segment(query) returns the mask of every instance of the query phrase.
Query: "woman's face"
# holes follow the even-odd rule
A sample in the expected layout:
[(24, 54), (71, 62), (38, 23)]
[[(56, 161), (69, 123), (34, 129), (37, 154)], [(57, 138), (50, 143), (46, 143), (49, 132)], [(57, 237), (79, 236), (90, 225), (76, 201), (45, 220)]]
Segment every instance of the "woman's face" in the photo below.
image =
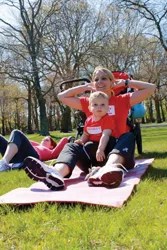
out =
[(52, 148), (51, 143), (50, 137), (48, 136), (47, 136), (43, 138), (40, 144), (45, 147), (49, 148), (50, 150)]
[(107, 74), (105, 72), (101, 71), (97, 71), (97, 72), (94, 77), (93, 81), (95, 88), (97, 91), (101, 91), (107, 94), (107, 95), (111, 95), (111, 89), (114, 83), (114, 80), (111, 80)]

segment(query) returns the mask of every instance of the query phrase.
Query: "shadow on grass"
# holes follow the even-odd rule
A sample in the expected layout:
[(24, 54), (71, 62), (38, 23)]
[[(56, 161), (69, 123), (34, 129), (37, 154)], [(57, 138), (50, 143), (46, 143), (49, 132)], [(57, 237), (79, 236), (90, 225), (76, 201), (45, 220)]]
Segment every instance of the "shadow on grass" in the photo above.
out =
[(167, 152), (163, 152), (159, 151), (160, 152), (156, 151), (155, 152), (153, 151), (145, 153), (144, 153), (141, 155), (137, 157), (136, 158), (136, 159), (151, 158), (160, 159), (167, 158)]
[(156, 181), (157, 180), (159, 180), (163, 178), (167, 178), (167, 169), (157, 168), (155, 168), (151, 165), (149, 168), (145, 177), (146, 178), (152, 179)]
[(113, 207), (109, 207), (101, 205), (89, 204), (70, 202), (69, 203), (65, 202), (41, 202), (43, 203), (25, 204), (16, 205), (12, 204), (0, 204), (0, 216), (10, 214), (11, 212), (16, 213), (20, 213), (20, 211), (25, 212), (30, 212), (37, 207), (38, 210), (38, 207), (42, 207), (42, 210), (45, 211), (45, 212), (50, 211), (50, 207), (52, 206), (59, 211), (64, 211), (68, 210), (70, 213), (70, 210), (72, 210), (76, 208), (80, 209), (83, 211), (88, 210), (86, 209), (91, 208), (92, 212), (97, 212), (100, 210), (102, 210), (106, 212), (110, 212), (112, 210), (117, 210), (118, 208)]
[[(157, 180), (162, 178), (167, 177), (167, 165), (165, 170), (165, 166), (161, 166), (154, 168), (151, 164), (145, 176), (143, 177), (146, 178), (150, 178), (154, 180)], [(138, 159), (146, 159), (151, 158), (160, 159), (164, 159), (166, 158), (167, 160), (167, 152), (159, 152), (155, 151), (157, 152), (150, 152), (144, 153), (141, 155), (135, 158)]]

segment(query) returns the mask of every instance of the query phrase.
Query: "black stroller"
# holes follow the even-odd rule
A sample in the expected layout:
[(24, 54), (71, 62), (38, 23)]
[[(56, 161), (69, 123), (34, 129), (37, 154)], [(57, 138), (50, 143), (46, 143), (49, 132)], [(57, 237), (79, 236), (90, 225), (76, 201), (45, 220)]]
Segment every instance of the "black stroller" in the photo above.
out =
[[(143, 117), (145, 113), (145, 110), (143, 105), (141, 105), (138, 109), (137, 115), (133, 114), (135, 113), (135, 110), (133, 110), (137, 107), (132, 107), (127, 118), (127, 124), (131, 127), (131, 131), (133, 131), (135, 135), (136, 142), (137, 148), (138, 153), (141, 154), (143, 153), (142, 144), (142, 140), (141, 129), (140, 125)], [(77, 111), (76, 114), (77, 114), (79, 118), (79, 122), (77, 126), (77, 130), (75, 138), (72, 140), (77, 139), (82, 135), (83, 131), (84, 123), (86, 119), (85, 113), (84, 115), (82, 111)], [(73, 79), (65, 81), (64, 81), (60, 84), (60, 88), (62, 92), (65, 84), (66, 85), (67, 85), (71, 83), (81, 82), (81, 84), (85, 84), (85, 82), (89, 82), (91, 81), (87, 78), (80, 78), (76, 79)], [(117, 79), (131, 79), (131, 75), (130, 77), (127, 73), (120, 71), (116, 71), (112, 72)], [(127, 89), (123, 88), (125, 89), (121, 89), (115, 94), (118, 95), (123, 94), (127, 92), (133, 92), (133, 89)], [(142, 107), (142, 111), (141, 109)]]

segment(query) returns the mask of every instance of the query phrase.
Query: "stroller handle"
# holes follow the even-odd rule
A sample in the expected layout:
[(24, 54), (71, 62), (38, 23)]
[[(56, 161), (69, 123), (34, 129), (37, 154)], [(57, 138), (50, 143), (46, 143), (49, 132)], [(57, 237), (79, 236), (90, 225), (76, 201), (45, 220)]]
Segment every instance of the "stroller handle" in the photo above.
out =
[(70, 83), (74, 82), (78, 82), (82, 81), (90, 83), (89, 82), (91, 81), (87, 78), (78, 78), (74, 79), (68, 80), (61, 82), (60, 86), (61, 92), (63, 90), (63, 86)]

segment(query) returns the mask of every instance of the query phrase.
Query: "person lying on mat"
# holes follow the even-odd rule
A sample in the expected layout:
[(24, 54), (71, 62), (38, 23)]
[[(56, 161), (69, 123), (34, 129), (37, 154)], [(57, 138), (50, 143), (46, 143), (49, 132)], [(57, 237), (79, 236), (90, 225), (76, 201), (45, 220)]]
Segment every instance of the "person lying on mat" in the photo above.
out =
[[(77, 164), (85, 173), (88, 173), (88, 169), (93, 165), (94, 166), (104, 165), (106, 161), (106, 157), (108, 154), (110, 149), (109, 144), (109, 140), (112, 133), (115, 127), (113, 117), (107, 114), (109, 107), (109, 99), (108, 95), (101, 91), (97, 91), (90, 94), (89, 101), (89, 109), (92, 114), (86, 119), (84, 126), (83, 133), (80, 139), (74, 141), (74, 143), (67, 143), (57, 158), (54, 168), (61, 172), (61, 176), (58, 174), (53, 176), (52, 173), (48, 173), (46, 177), (46, 183), (49, 188), (55, 189), (55, 177), (59, 184), (58, 189), (64, 188), (64, 182), (62, 177), (70, 177), (71, 173)], [(33, 157), (29, 157), (25, 159), (24, 164), (25, 170), (29, 177), (36, 180), (41, 180), (40, 177), (41, 162)], [(64, 165), (67, 165), (67, 168), (71, 170), (64, 173)], [(44, 169), (46, 165), (43, 164)], [(62, 168), (63, 172), (60, 171)]]
[[(18, 167), (18, 168), (22, 166), (23, 160), (28, 156), (32, 156), (43, 161), (49, 160), (57, 158), (59, 154), (63, 148), (65, 144), (69, 142), (69, 138), (62, 138), (59, 142), (58, 144), (49, 136), (44, 137), (40, 143), (34, 141), (30, 141), (25, 135), (22, 131), (16, 129), (11, 132), (10, 137), (8, 141), (1, 135), (0, 136), (0, 152), (3, 157), (0, 161), (0, 172), (9, 170), (12, 168)], [(12, 163), (14, 164), (9, 164)]]
[[(108, 114), (114, 118), (116, 128), (112, 135), (112, 143), (106, 164), (97, 171), (89, 174), (88, 179), (88, 183), (95, 186), (103, 185), (104, 186), (115, 187), (119, 186), (123, 179), (125, 169), (128, 170), (133, 168), (135, 164), (134, 156), (135, 146), (135, 136), (133, 132), (130, 132), (130, 128), (127, 124), (127, 119), (130, 108), (136, 104), (141, 102), (153, 94), (156, 86), (154, 84), (146, 82), (134, 80), (135, 79), (129, 80), (115, 79), (111, 71), (100, 66), (94, 69), (92, 77), (92, 82), (84, 85), (77, 86), (64, 91), (58, 94), (58, 97), (60, 101), (72, 108), (83, 111), (86, 115), (88, 117), (91, 113), (88, 107), (89, 105), (88, 98), (80, 95), (86, 91), (101, 91), (105, 93), (109, 96), (109, 107)], [(66, 176), (71, 173), (71, 169), (68, 167), (68, 163), (65, 158), (59, 168), (57, 163), (55, 168), (50, 169), (45, 165), (38, 163), (41, 166), (38, 174), (42, 176), (43, 180), (47, 183), (46, 176), (51, 173), (52, 177), (52, 185), (58, 186), (63, 184), (63, 178), (59, 181), (62, 176)], [(120, 95), (114, 95), (117, 89), (122, 87), (135, 89), (135, 91), (133, 92)], [(66, 154), (71, 154), (70, 150)], [(53, 175), (53, 169), (55, 173)], [(32, 165), (31, 163), (27, 165)], [(86, 164), (86, 157), (85, 162)]]

